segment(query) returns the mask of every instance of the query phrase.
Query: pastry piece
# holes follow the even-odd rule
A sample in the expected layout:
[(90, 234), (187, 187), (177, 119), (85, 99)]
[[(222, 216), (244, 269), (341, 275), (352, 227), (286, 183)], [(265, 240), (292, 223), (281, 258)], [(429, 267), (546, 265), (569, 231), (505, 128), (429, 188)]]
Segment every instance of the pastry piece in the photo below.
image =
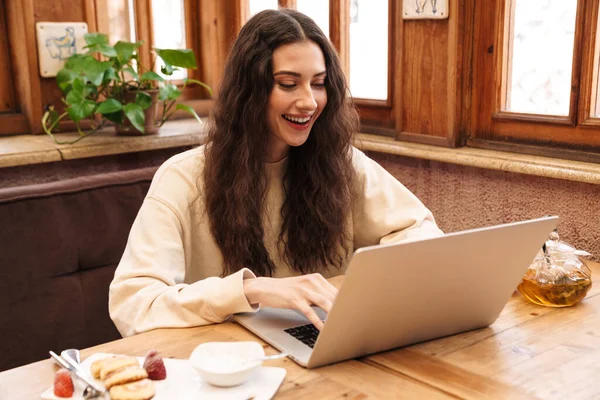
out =
[(90, 366), (90, 371), (92, 375), (95, 379), (100, 379), (101, 370), (104, 365), (109, 361), (113, 360), (117, 358), (122, 358), (125, 356), (109, 356), (97, 360), (93, 362)]
[(109, 393), (111, 400), (147, 400), (152, 398), (155, 394), (154, 383), (148, 379), (141, 380), (125, 384), (114, 386), (110, 388)]
[(116, 357), (109, 360), (102, 365), (100, 372), (100, 379), (105, 380), (108, 374), (112, 373), (120, 369), (124, 368), (128, 366), (139, 366), (138, 360), (134, 357), (126, 356), (122, 356), (120, 357)]
[(130, 365), (116, 370), (106, 375), (104, 382), (104, 386), (108, 389), (116, 385), (120, 385), (137, 381), (147, 378), (148, 376), (147, 372), (143, 368), (138, 365)]

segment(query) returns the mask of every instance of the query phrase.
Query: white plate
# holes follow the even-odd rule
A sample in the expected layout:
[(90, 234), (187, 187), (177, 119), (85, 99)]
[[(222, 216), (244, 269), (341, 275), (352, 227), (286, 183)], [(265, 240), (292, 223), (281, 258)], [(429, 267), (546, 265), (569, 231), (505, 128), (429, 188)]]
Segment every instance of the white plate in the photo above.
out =
[[(160, 381), (154, 381), (156, 392), (154, 400), (188, 400), (204, 398), (217, 399), (243, 399), (254, 398), (258, 400), (268, 400), (274, 396), (286, 375), (286, 370), (282, 368), (268, 367), (261, 367), (256, 369), (248, 381), (241, 385), (229, 388), (221, 388), (213, 386), (202, 380), (197, 372), (188, 360), (174, 359), (164, 359), (165, 366), (167, 371), (167, 379)], [(87, 371), (93, 361), (111, 355), (104, 353), (95, 353), (81, 363)], [(69, 399), (76, 400), (81, 400), (84, 387), (78, 380), (74, 378), (75, 388), (75, 394)], [(41, 394), (41, 399), (64, 400), (53, 395), (52, 386)], [(145, 357), (137, 357), (142, 366)], [(102, 382), (97, 379), (98, 384)]]

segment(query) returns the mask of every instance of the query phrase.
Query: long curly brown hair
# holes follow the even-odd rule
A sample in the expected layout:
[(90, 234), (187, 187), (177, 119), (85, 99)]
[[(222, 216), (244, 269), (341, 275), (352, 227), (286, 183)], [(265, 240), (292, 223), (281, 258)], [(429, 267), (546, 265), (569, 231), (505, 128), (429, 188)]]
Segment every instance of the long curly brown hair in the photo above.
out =
[(259, 276), (272, 276), (276, 268), (264, 244), (263, 214), (269, 182), (265, 170), (266, 149), (269, 137), (266, 119), (267, 104), (274, 82), (272, 67), (272, 55), (275, 49), (283, 45), (308, 40), (317, 44), (323, 52), (327, 73), (325, 84), (328, 101), (312, 128), (309, 137), (303, 145), (290, 148), (283, 183), (286, 197), (281, 212), (283, 223), (279, 237), (278, 249), (283, 249), (282, 257), (293, 270), (303, 273), (315, 272), (320, 268), (341, 267), (349, 251), (348, 227), (355, 173), (352, 164), (351, 137), (358, 129), (358, 116), (351, 99), (337, 53), (328, 39), (312, 19), (297, 11), (283, 9), (262, 11), (250, 19), (241, 30), (229, 54), (210, 126), (203, 173), (205, 204), (212, 234), (223, 255), (224, 276), (248, 267)]

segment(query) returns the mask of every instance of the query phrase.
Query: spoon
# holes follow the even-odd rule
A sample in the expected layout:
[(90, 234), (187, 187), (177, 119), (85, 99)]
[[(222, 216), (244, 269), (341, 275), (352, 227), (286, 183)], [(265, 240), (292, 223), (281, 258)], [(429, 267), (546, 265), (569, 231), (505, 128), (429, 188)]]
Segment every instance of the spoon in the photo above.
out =
[(61, 352), (61, 357), (65, 358), (65, 355), (67, 355), (78, 364), (82, 363), (81, 362), (79, 349), (66, 349)]
[(266, 356), (255, 358), (247, 359), (243, 361), (243, 364), (256, 363), (261, 363), (265, 361), (278, 359), (283, 358), (289, 356), (289, 353), (282, 353), (276, 354), (274, 355)]

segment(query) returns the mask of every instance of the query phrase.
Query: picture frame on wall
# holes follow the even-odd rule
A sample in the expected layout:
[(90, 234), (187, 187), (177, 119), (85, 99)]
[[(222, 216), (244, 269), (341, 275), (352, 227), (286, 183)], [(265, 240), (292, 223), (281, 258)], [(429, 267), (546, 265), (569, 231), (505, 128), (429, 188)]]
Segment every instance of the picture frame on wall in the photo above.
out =
[(449, 0), (403, 0), (403, 19), (447, 19), (449, 15)]
[(36, 25), (37, 44), (40, 75), (45, 78), (55, 77), (59, 70), (63, 67), (66, 60), (73, 54), (86, 52), (84, 48), (85, 44), (84, 36), (88, 31), (87, 23), (81, 22), (38, 22)]

